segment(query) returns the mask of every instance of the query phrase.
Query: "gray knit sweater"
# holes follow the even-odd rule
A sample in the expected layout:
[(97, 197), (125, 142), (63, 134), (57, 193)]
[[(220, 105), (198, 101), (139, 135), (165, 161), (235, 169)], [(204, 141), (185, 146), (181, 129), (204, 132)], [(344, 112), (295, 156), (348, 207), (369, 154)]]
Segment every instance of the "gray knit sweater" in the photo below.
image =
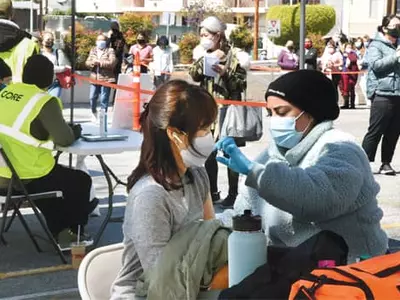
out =
[(182, 178), (183, 188), (177, 190), (167, 191), (150, 176), (146, 176), (139, 180), (130, 191), (126, 207), (123, 227), (124, 239), (124, 249), (122, 259), (122, 267), (112, 287), (111, 294), (111, 300), (124, 299), (133, 299), (137, 282), (142, 273), (154, 267), (167, 244), (176, 233), (189, 224), (204, 217), (203, 203), (207, 200), (210, 190), (208, 177), (204, 168), (191, 168), (190, 171), (193, 178), (193, 182), (186, 176)]
[(261, 154), (246, 180), (246, 187), (242, 186), (235, 207), (235, 212), (240, 213), (246, 208), (251, 207), (255, 213), (262, 215), (264, 228), (270, 244), (292, 246), (296, 246), (321, 230), (330, 230), (342, 236), (346, 241), (349, 247), (349, 262), (353, 262), (359, 255), (369, 255), (374, 256), (384, 254), (388, 245), (387, 237), (379, 224), (383, 214), (377, 203), (376, 196), (379, 191), (379, 186), (374, 179), (368, 160), (362, 148), (356, 144), (351, 136), (333, 128), (333, 123), (329, 121), (319, 124), (296, 146), (285, 153), (277, 148), (273, 141), (265, 152)]

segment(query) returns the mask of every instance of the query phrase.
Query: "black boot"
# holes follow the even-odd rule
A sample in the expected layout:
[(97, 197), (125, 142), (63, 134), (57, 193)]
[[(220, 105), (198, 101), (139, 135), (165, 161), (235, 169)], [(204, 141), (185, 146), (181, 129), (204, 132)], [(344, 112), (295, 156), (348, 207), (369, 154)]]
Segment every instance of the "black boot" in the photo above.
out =
[(215, 193), (211, 193), (212, 202), (215, 204), (221, 201), (220, 194), (220, 192), (213, 192)]
[(339, 108), (343, 109), (348, 109), (349, 107), (349, 96), (343, 96), (344, 101), (344, 105)]
[(237, 197), (237, 193), (236, 195), (232, 194), (228, 194), (228, 196), (220, 203), (220, 207), (223, 209), (228, 209), (233, 208), (235, 202)]
[(228, 180), (229, 188), (228, 195), (220, 204), (221, 208), (225, 209), (232, 208), (235, 202), (238, 192), (238, 190), (239, 174), (233, 171), (228, 168)]

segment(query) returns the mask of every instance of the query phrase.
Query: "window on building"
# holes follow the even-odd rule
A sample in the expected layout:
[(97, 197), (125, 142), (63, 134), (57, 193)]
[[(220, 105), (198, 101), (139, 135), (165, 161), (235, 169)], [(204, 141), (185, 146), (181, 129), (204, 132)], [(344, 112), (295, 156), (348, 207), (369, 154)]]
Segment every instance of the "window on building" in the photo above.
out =
[(396, 14), (400, 14), (400, 0), (397, 0), (396, 3), (396, 9), (395, 7)]
[(152, 22), (155, 24), (160, 24), (160, 16), (158, 15), (153, 15), (152, 18)]
[(245, 16), (243, 20), (245, 25), (249, 26), (247, 27), (252, 27), (254, 23), (254, 18), (253, 16), (249, 17), (251, 16)]
[(380, 6), (382, 5), (382, 1), (380, 0), (370, 0), (370, 12), (369, 14), (370, 18), (377, 19), (381, 16), (380, 15), (379, 12), (381, 11)]
[(187, 17), (184, 17), (183, 15), (182, 20), (182, 26), (184, 27), (188, 27), (189, 25), (189, 23)]

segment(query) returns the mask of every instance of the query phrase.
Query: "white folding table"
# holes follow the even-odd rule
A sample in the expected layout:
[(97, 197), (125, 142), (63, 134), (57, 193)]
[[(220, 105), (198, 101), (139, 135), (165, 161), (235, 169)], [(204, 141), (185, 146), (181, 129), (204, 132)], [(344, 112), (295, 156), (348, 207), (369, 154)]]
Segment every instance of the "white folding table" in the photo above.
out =
[[(114, 189), (111, 178), (112, 176), (117, 184), (123, 184), (111, 170), (105, 162), (102, 155), (109, 154), (117, 154), (130, 151), (139, 151), (142, 143), (142, 135), (138, 132), (122, 129), (115, 129), (111, 128), (107, 131), (111, 134), (120, 134), (129, 137), (125, 140), (117, 141), (88, 142), (81, 139), (78, 140), (68, 147), (55, 146), (57, 151), (63, 152), (75, 155), (86, 156), (95, 156), (99, 162), (107, 182), (109, 194), (108, 199), (108, 212), (98, 232), (95, 237), (93, 246), (96, 247), (108, 223), (114, 220), (111, 218), (113, 210), (113, 201)], [(92, 124), (88, 124), (82, 123), (82, 134), (99, 134), (99, 127)]]

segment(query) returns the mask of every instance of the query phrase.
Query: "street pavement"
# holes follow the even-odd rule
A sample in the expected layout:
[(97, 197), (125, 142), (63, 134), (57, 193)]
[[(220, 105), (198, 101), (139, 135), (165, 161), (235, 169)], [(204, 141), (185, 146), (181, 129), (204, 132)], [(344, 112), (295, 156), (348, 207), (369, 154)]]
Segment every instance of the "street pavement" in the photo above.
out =
[[(40, 242), (44, 249), (44, 253), (37, 253), (17, 219), (6, 236), (9, 244), (6, 248), (0, 244), (0, 299), (80, 299), (77, 290), (77, 270), (62, 271), (33, 275), (28, 275), (7, 279), (1, 279), (14, 271), (21, 271), (61, 265), (60, 259), (46, 242)], [(375, 175), (376, 179), (381, 186), (381, 190), (378, 196), (379, 203), (384, 212), (382, 223), (389, 237), (393, 239), (392, 246), (400, 248), (400, 202), (399, 198), (400, 178), (400, 176), (391, 176)], [(339, 119), (335, 122), (335, 126), (354, 135), (360, 144), (368, 126), (369, 109), (363, 105), (354, 110), (348, 110), (342, 111)], [(126, 179), (137, 163), (139, 158), (139, 152), (127, 152), (122, 154), (112, 155), (105, 155), (104, 159), (119, 178)], [(92, 176), (97, 196), (101, 201), (101, 211), (104, 217), (107, 207), (107, 186), (100, 167), (96, 159), (92, 157), (87, 157), (86, 162)], [(270, 77), (262, 74), (258, 75), (254, 74), (250, 76), (248, 94), (249, 99), (262, 101)], [(248, 144), (242, 151), (250, 158), (255, 158), (266, 146), (269, 120), (264, 113), (265, 136), (259, 141)], [(107, 227), (100, 244), (105, 245), (122, 242), (121, 223), (110, 223)], [(115, 205), (114, 216), (123, 216), (126, 197), (126, 192), (124, 187), (118, 186), (115, 191)], [(75, 120), (84, 122), (90, 120), (90, 111), (87, 106), (75, 109)], [(227, 172), (225, 167), (220, 165), (219, 184), (223, 197), (227, 192)], [(94, 234), (99, 227), (103, 217), (90, 218), (87, 232)], [(34, 232), (41, 233), (40, 228), (28, 209), (24, 212)], [(396, 152), (393, 162), (393, 167), (400, 172), (400, 149)], [(372, 166), (374, 173), (379, 169), (380, 153), (379, 149), (377, 160)], [(63, 154), (60, 159), (61, 163), (68, 164), (68, 155)], [(65, 108), (64, 113), (65, 117), (69, 119), (69, 110)]]

